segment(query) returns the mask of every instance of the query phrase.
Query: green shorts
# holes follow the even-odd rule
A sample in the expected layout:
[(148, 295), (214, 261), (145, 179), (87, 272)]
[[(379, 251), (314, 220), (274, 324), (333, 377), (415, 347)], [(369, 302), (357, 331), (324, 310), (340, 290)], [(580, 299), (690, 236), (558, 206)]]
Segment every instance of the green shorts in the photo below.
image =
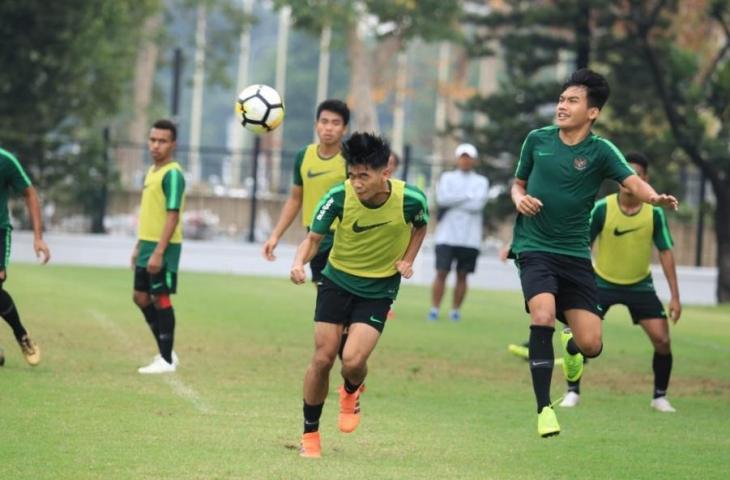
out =
[(134, 278), (134, 291), (146, 292), (152, 294), (172, 294), (176, 293), (177, 283), (177, 273), (168, 271), (163, 267), (158, 273), (154, 274), (149, 273), (146, 268), (136, 267)]

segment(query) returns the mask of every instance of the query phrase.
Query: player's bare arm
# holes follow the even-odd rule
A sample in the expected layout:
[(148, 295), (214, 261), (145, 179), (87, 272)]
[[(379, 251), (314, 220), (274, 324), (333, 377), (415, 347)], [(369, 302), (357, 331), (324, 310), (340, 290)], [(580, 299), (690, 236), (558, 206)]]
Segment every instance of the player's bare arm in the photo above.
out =
[(139, 246), (139, 242), (137, 242), (134, 247), (133, 250), (131, 258), (131, 262), (130, 266), (133, 271), (135, 269), (137, 260), (139, 255), (139, 251), (140, 247)]
[(412, 267), (416, 257), (420, 249), (427, 232), (427, 225), (417, 227), (413, 227), (409, 243), (405, 253), (400, 261), (396, 262), (396, 268), (401, 275), (406, 279), (411, 278), (414, 272)]
[(670, 208), (674, 210), (678, 209), (679, 202), (674, 196), (666, 194), (659, 194), (646, 182), (636, 175), (631, 175), (624, 180), (622, 184), (626, 188), (634, 195), (642, 201), (657, 206), (661, 206), (666, 208)]
[(515, 177), (511, 190), (511, 196), (518, 212), (527, 216), (533, 216), (540, 212), (543, 205), (539, 199), (528, 194), (526, 190), (527, 186), (527, 181)]
[(46, 243), (43, 239), (43, 233), (42, 220), (39, 201), (36, 189), (31, 186), (24, 190), (24, 196), (26, 205), (29, 213), (34, 234), (34, 251), (42, 264), (46, 264), (50, 259), (50, 251)]
[(294, 220), (301, 209), (303, 198), (303, 187), (298, 185), (293, 185), (290, 194), (283, 207), (278, 221), (270, 236), (263, 245), (262, 254), (264, 258), (273, 262), (276, 258), (274, 251), (280, 239), (284, 234)]
[(164, 253), (167, 248), (179, 221), (179, 210), (168, 210), (166, 220), (161, 237), (149, 259), (147, 266), (147, 271), (150, 273), (157, 273), (161, 270), (163, 263), (163, 259)]
[(303, 284), (306, 280), (306, 273), (304, 267), (316, 254), (319, 248), (321, 242), (324, 236), (310, 231), (307, 236), (302, 242), (297, 249), (290, 273), (290, 279), (295, 284)]
[(659, 259), (670, 290), (669, 317), (675, 325), (679, 321), (682, 310), (678, 285), (675, 260), (671, 249), (667, 249), (659, 252)]

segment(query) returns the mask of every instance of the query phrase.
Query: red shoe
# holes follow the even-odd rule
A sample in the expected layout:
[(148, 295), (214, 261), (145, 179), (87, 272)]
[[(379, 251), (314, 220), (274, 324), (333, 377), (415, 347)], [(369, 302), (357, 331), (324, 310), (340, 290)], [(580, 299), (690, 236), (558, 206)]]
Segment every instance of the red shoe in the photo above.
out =
[(339, 390), (340, 400), (340, 411), (338, 419), (338, 426), (341, 431), (345, 433), (353, 432), (359, 424), (360, 420), (360, 411), (359, 398), (364, 390), (362, 384), (354, 394), (348, 394), (343, 386), (340, 386)]
[(301, 440), (299, 454), (301, 457), (312, 458), (321, 458), (321, 454), (320, 435), (317, 430), (316, 432), (304, 433)]

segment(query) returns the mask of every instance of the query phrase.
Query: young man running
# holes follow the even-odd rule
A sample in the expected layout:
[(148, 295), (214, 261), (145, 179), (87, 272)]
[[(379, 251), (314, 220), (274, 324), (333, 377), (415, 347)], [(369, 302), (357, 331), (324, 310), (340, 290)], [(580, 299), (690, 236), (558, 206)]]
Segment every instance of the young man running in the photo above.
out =
[(614, 179), (643, 202), (677, 209), (677, 199), (668, 195), (659, 195), (631, 169), (618, 149), (610, 142), (592, 133), (591, 129), (610, 93), (607, 81), (600, 75), (587, 69), (575, 71), (563, 86), (556, 109), (556, 125), (532, 131), (524, 141), (511, 192), (518, 214), (514, 229), (512, 252), (516, 259), (527, 309), (531, 317), (529, 344), (529, 361), (538, 414), (538, 434), (547, 437), (559, 434), (560, 430), (550, 399), (550, 385), (554, 362), (552, 339), (556, 315), (570, 327), (561, 337), (565, 352), (563, 366), (567, 380), (576, 381), (581, 377), (584, 357), (597, 357), (603, 349), (597, 290), (590, 255), (589, 218), (598, 189), (605, 178)]
[(135, 270), (133, 300), (142, 312), (156, 340), (159, 353), (149, 365), (138, 369), (139, 373), (146, 374), (170, 373), (175, 371), (178, 364), (177, 356), (173, 351), (175, 323), (175, 317), (170, 295), (176, 293), (178, 268), (182, 245), (182, 227), (181, 220), (184, 203), (185, 182), (181, 166), (172, 158), (176, 145), (176, 125), (168, 120), (159, 120), (153, 124), (149, 134), (148, 147), (154, 163), (150, 168), (145, 178), (139, 215), (138, 240), (132, 255), (132, 265)]
[[(654, 392), (650, 406), (661, 412), (675, 412), (666, 397), (673, 361), (670, 343), (669, 327), (665, 310), (655, 291), (650, 268), (653, 245), (659, 250), (659, 258), (670, 289), (669, 316), (675, 325), (681, 315), (681, 305), (674, 258), (671, 250), (672, 240), (663, 209), (645, 204), (622, 185), (618, 194), (609, 195), (596, 203), (591, 214), (590, 229), (591, 244), (596, 241), (594, 262), (601, 315), (602, 319), (612, 305), (621, 304), (628, 306), (633, 322), (641, 326), (654, 347), (653, 365), (654, 377)], [(648, 181), (648, 158), (640, 153), (630, 153), (625, 158), (642, 180)], [(568, 392), (559, 406), (572, 408), (579, 403), (580, 383), (579, 379), (574, 382), (568, 382)]]
[(329, 374), (339, 350), (343, 328), (349, 325), (349, 335), (342, 354), (342, 375), (345, 383), (339, 388), (340, 403), (339, 428), (344, 433), (353, 432), (360, 422), (359, 399), (367, 372), (367, 362), (384, 328), (388, 311), (398, 292), (401, 277), (410, 278), (413, 273), (412, 266), (426, 233), (428, 218), (428, 207), (425, 195), (417, 188), (390, 177), (388, 165), (389, 146), (379, 137), (366, 133), (355, 133), (343, 146), (343, 153), (347, 161), (349, 180), (333, 188), (318, 203), (308, 236), (299, 246), (291, 270), (291, 281), (302, 285), (306, 280), (304, 265), (314, 257), (324, 237), (338, 218), (333, 245), (317, 295), (315, 314), (315, 350), (304, 379), (304, 432), (302, 437), (300, 455), (307, 457), (321, 457), (319, 421), (329, 386)]
[[(32, 366), (37, 366), (41, 359), (41, 353), (39, 347), (30, 337), (21, 320), (12, 297), (3, 287), (7, 277), (7, 268), (10, 257), (12, 228), (7, 204), (11, 191), (18, 193), (22, 192), (30, 218), (34, 234), (34, 243), (33, 247), (42, 264), (46, 264), (50, 258), (50, 251), (43, 238), (43, 232), (40, 205), (37, 193), (26, 173), (15, 156), (0, 147), (0, 315), (9, 325), (27, 363)], [(0, 349), (0, 367), (4, 364), (5, 358), (2, 349)]]

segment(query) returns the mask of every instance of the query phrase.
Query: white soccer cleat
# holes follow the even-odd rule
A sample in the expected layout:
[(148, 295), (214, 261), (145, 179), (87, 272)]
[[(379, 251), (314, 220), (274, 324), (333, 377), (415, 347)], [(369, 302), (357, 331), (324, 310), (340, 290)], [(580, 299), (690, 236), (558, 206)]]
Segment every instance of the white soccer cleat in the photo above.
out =
[(146, 366), (138, 369), (138, 372), (142, 374), (152, 374), (173, 373), (176, 369), (175, 365), (167, 362), (161, 357), (156, 357), (153, 362)]
[(570, 390), (565, 396), (559, 405), (560, 407), (569, 408), (576, 407), (579, 403), (580, 399), (580, 395)]
[(676, 411), (672, 406), (665, 396), (664, 396), (653, 399), (649, 405), (654, 409), (660, 412), (667, 413), (672, 413)]
[[(172, 355), (172, 362), (175, 367), (178, 367), (179, 365), (179, 359), (177, 354), (173, 350)], [(153, 359), (153, 361), (157, 360), (158, 358), (162, 360), (162, 356), (159, 354), (157, 354)]]

